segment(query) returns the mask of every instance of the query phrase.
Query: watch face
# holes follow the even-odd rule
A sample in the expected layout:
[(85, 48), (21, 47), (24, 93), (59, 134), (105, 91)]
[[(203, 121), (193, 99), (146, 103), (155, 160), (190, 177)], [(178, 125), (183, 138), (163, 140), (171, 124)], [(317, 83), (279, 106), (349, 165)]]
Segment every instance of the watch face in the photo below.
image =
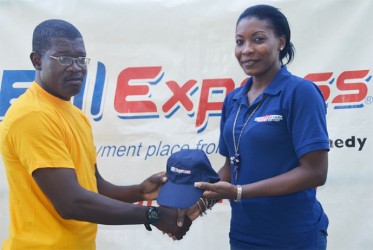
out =
[(159, 220), (160, 216), (159, 211), (156, 207), (149, 207), (148, 213), (148, 217), (149, 223), (154, 224), (152, 223), (156, 223)]
[(157, 210), (153, 209), (150, 211), (150, 217), (156, 219), (160, 218), (159, 217), (159, 214)]

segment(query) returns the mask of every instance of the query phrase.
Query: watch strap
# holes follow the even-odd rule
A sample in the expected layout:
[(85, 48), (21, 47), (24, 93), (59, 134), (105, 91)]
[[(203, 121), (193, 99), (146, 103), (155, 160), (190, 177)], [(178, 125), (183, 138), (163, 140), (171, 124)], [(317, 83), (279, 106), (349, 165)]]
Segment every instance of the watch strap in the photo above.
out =
[(159, 220), (159, 216), (160, 214), (158, 208), (153, 206), (149, 206), (146, 213), (146, 217), (147, 221), (144, 225), (145, 227), (148, 231), (152, 231), (150, 224), (154, 224), (153, 225)]
[(151, 231), (152, 231), (152, 229), (150, 225), (151, 224), (146, 224), (148, 223), (144, 224), (144, 225), (146, 229), (146, 230)]

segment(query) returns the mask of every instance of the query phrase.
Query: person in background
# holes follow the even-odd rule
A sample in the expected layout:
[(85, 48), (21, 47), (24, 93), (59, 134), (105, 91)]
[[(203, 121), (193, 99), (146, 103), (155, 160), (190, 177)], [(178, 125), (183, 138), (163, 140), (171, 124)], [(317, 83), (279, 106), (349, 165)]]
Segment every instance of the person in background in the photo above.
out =
[[(196, 182), (195, 186), (205, 190), (204, 197), (210, 199), (230, 199), (232, 212), (229, 237), (231, 250), (258, 249), (326, 249), (328, 219), (321, 205), (316, 198), (316, 187), (324, 185), (327, 178), (329, 145), (326, 121), (326, 104), (320, 91), (314, 83), (291, 74), (285, 66), (294, 58), (294, 48), (291, 42), (291, 33), (287, 19), (276, 7), (265, 5), (256, 5), (246, 9), (238, 18), (235, 37), (235, 55), (244, 72), (250, 76), (245, 84), (228, 94), (223, 105), (220, 132), (219, 148), (222, 155), (227, 158), (219, 173), (221, 181), (213, 184), (205, 182)], [(190, 218), (195, 219), (195, 212), (189, 210)]]
[(40, 23), (33, 32), (31, 60), (36, 72), (35, 79), (30, 88), (12, 104), (0, 126), (0, 149), (5, 166), (9, 187), (10, 222), (9, 237), (3, 242), (3, 249), (68, 249), (91, 250), (95, 249), (95, 240), (98, 224), (116, 225), (145, 224), (149, 231), (151, 224), (178, 240), (184, 237), (192, 222), (187, 217), (182, 227), (177, 226), (178, 210), (165, 207), (147, 207), (130, 204), (137, 201), (156, 199), (161, 186), (166, 180), (165, 173), (154, 174), (138, 185), (126, 186), (117, 186), (110, 183), (101, 176), (96, 165), (96, 154), (91, 126), (87, 118), (82, 111), (72, 105), (70, 99), (80, 92), (87, 70), (88, 59), (81, 33), (71, 24), (65, 21), (52, 19)]

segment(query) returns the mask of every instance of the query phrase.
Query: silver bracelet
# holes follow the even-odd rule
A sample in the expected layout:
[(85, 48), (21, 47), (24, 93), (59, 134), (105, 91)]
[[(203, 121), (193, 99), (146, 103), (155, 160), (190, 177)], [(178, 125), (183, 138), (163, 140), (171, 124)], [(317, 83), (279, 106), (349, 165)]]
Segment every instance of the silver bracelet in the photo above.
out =
[(237, 198), (233, 200), (236, 202), (240, 202), (241, 200), (242, 193), (242, 189), (241, 185), (237, 185), (236, 188), (237, 186)]
[(199, 209), (201, 218), (204, 214), (206, 215), (207, 213), (204, 211), (202, 209), (199, 203), (199, 201), (197, 201), (197, 205)]
[(203, 198), (200, 198), (200, 199), (202, 202), (204, 206), (204, 212), (207, 208), (207, 206)]
[[(203, 213), (205, 215), (208, 213), (206, 212), (207, 208), (205, 202), (202, 197), (201, 199), (200, 197), (200, 199), (202, 202), (204, 206), (204, 209), (201, 209), (201, 216), (203, 216)], [(199, 204), (199, 201), (197, 201), (197, 204)]]

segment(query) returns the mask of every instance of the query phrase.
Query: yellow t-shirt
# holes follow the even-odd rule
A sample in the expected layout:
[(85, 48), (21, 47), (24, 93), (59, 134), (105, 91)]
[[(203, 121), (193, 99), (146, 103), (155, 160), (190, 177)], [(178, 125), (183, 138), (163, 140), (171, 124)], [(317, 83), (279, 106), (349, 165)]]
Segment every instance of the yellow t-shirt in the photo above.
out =
[(37, 250), (54, 249), (95, 250), (95, 239), (98, 225), (91, 223), (73, 220), (66, 220), (59, 216), (50, 201), (40, 189), (32, 177), (33, 171), (39, 168), (71, 168), (75, 169), (80, 185), (86, 189), (97, 192), (94, 164), (96, 163), (96, 156), (90, 123), (84, 114), (69, 101), (62, 100), (51, 95), (42, 89), (37, 83), (33, 82), (32, 86), (12, 104), (0, 125), (0, 150), (5, 165), (9, 188), (10, 223), (9, 230), (9, 236), (3, 244), (3, 250), (33, 249)]

